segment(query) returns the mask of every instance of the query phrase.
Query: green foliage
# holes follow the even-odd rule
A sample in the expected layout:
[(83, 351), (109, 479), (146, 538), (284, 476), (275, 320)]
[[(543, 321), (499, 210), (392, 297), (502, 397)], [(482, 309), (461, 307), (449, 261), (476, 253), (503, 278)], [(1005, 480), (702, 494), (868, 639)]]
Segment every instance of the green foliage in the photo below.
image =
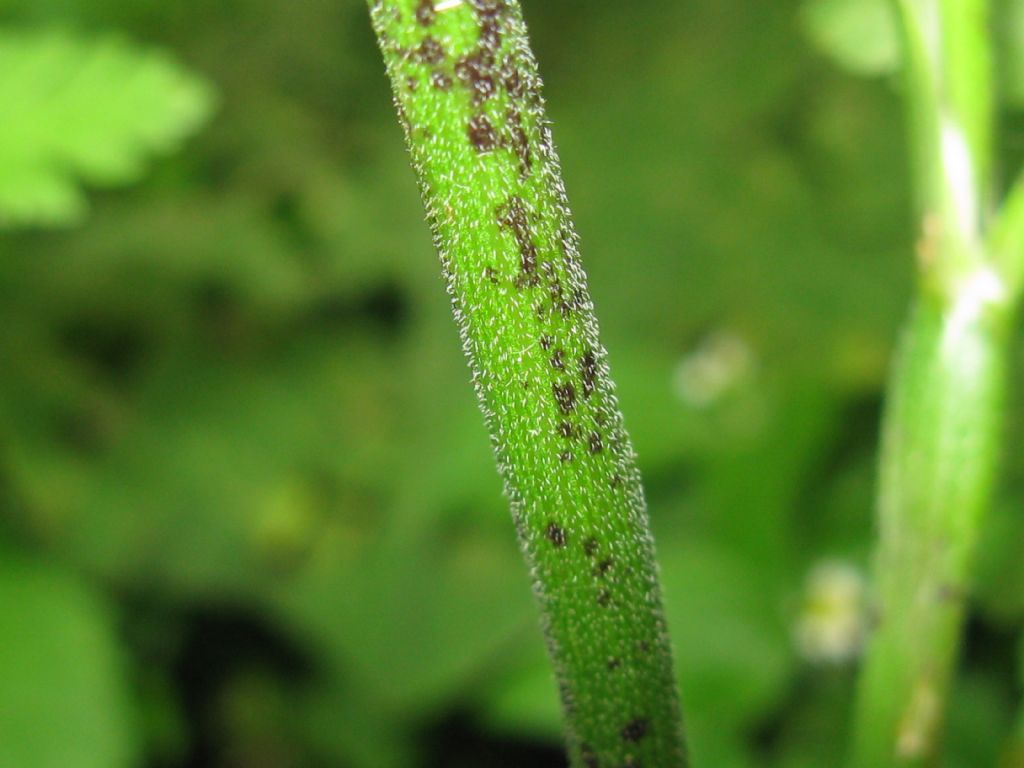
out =
[[(364, 7), (327, 0), (143, 3), (132, 0), (23, 0), (17, 19), (65, 26), (84, 38), (108, 28), (174, 53), (218, 86), (223, 101), (218, 120), (134, 191), (96, 197), (88, 223), (73, 232), (5, 233), (0, 262), (0, 530), (46, 568), (71, 566), (113, 607), (131, 681), (131, 726), (149, 754), (180, 765), (214, 733), (221, 743), (207, 764), (229, 767), (244, 753), (288, 764), (396, 768), (490, 765), (510, 756), (541, 766), (545, 757), (517, 751), (527, 742), (548, 746), (555, 766), (561, 737), (557, 692), (476, 404)], [(852, 661), (825, 664), (804, 658), (793, 638), (807, 573), (824, 557), (863, 569), (870, 548), (879, 398), (911, 281), (905, 137), (898, 95), (885, 79), (862, 81), (826, 65), (801, 33), (798, 2), (648, 3), (643, 13), (618, 1), (526, 3), (592, 290), (646, 484), (682, 684), (724, 723), (688, 721), (695, 756), (721, 768), (838, 766), (851, 702)], [(971, 678), (947, 741), (951, 754), (973, 755), (974, 722), (1015, 701), (1013, 643), (1021, 621), (1019, 498), (1024, 491), (1024, 456), (1012, 450), (988, 539), (1001, 545), (968, 609), (974, 632), (963, 658)], [(688, 400), (683, 362), (713, 358), (722, 333), (745, 346), (749, 360), (710, 401)], [(204, 661), (219, 672), (198, 689), (178, 672)], [(1014, 397), (1006, 439), (1020, 442), (1024, 412)], [(985, 740), (1011, 735), (1001, 716), (986, 723)], [(706, 630), (675, 618), (711, 608)], [(727, 655), (699, 642), (705, 631), (730, 647)], [(84, 749), (61, 768), (86, 766)], [(208, 661), (217, 642), (232, 650)]]
[(854, 74), (875, 76), (892, 74), (898, 69), (900, 61), (900, 47), (897, 16), (892, 0), (807, 0), (802, 17), (811, 38), (820, 49), (834, 58), (837, 63)]
[(1000, 94), (1004, 103), (1017, 111), (1024, 106), (1024, 47), (1020, 42), (1024, 37), (1024, 3), (1019, 0), (1000, 0), (993, 5), (994, 11), (993, 27), (995, 31), (994, 37), (998, 47)]
[(0, 605), (4, 611), (0, 629), (0, 679), (0, 764), (28, 768), (124, 768), (136, 764), (138, 744), (132, 732), (125, 660), (116, 640), (110, 606), (89, 586), (55, 568), (5, 553), (0, 562)]
[(0, 103), (7, 105), (0, 126), (0, 227), (79, 223), (85, 212), (85, 200), (78, 186), (79, 180), (98, 186), (112, 186), (137, 180), (149, 155), (168, 153), (205, 121), (212, 103), (210, 89), (162, 54), (140, 50), (116, 38), (85, 39), (60, 31), (26, 32), (8, 28), (0, 31)]

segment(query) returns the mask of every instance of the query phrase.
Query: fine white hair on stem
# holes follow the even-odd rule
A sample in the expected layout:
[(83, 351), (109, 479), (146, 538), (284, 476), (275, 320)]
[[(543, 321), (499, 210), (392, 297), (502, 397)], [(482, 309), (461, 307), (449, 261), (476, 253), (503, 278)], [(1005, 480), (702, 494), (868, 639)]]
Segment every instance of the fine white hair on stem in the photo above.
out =
[(454, 9), (463, 4), (463, 0), (441, 0), (441, 2), (436, 3), (434, 6), (434, 10), (438, 13)]

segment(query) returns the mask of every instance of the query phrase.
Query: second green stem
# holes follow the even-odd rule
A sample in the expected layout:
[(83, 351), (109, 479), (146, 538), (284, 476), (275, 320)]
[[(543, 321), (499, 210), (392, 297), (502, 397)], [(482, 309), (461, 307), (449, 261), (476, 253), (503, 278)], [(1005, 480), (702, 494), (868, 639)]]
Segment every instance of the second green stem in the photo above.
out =
[(874, 629), (861, 677), (855, 716), (852, 764), (855, 768), (932, 765), (936, 758), (949, 685), (958, 651), (976, 541), (990, 500), (998, 457), (1000, 422), (1007, 370), (1008, 340), (1017, 290), (992, 246), (992, 79), (987, 0), (896, 0), (903, 28), (906, 96), (918, 227), (919, 294), (897, 353), (884, 419), (879, 500), (879, 537), (873, 574), (877, 598)]
[(883, 438), (879, 519), (880, 539), (875, 566), (875, 584), (879, 601), (875, 618), (877, 624), (862, 675), (855, 726), (854, 765), (858, 768), (927, 765), (935, 755), (952, 668), (956, 658), (973, 553), (983, 515), (988, 505), (998, 450), (999, 420), (1004, 391), (1009, 312), (999, 297), (994, 275), (981, 271), (954, 304), (943, 306), (926, 296), (917, 303), (905, 333), (891, 384)]

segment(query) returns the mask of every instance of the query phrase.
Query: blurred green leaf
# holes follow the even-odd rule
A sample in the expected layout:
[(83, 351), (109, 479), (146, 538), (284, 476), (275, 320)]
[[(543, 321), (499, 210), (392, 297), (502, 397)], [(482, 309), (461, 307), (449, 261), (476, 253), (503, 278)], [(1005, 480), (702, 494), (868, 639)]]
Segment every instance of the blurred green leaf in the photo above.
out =
[(0, 102), (6, 106), (0, 125), (0, 226), (69, 224), (82, 219), (86, 205), (78, 181), (104, 186), (127, 183), (139, 177), (148, 156), (170, 152), (209, 116), (213, 96), (208, 86), (162, 54), (137, 48), (117, 38), (83, 39), (60, 31), (22, 32), (7, 29), (0, 32)]
[[(193, 612), (244, 610), (310, 657), (313, 691), (281, 690), (304, 752), (298, 764), (393, 768), (417, 765), (417, 750), (456, 709), (509, 739), (556, 743), (562, 738), (557, 698), (511, 524), (363, 4), (323, 0), (145, 3), (135, 0), (0, 0), (4, 20), (78, 30), (30, 35), (93, 50), (89, 29), (116, 29), (174, 52), (210, 76), (224, 94), (223, 111), (195, 145), (161, 165), (159, 176), (134, 195), (99, 196), (86, 226), (69, 231), (0, 234), (0, 360), (0, 511), (26, 539), (41, 541), (123, 594), (168, 601), (186, 626)], [(812, 669), (795, 658), (789, 627), (804, 575), (818, 556), (862, 557), (870, 542), (877, 401), (912, 277), (901, 109), (890, 87), (828, 67), (808, 44), (807, 23), (817, 13), (856, 55), (879, 44), (842, 17), (864, 3), (726, 0), (710, 3), (655, 2), (642, 14), (620, 1), (526, 3), (595, 300), (626, 418), (642, 462), (687, 683), (700, 756), (712, 765), (818, 768), (840, 761), (849, 680)], [(158, 663), (131, 648), (174, 692), (151, 691), (151, 759), (184, 760), (196, 727), (221, 738), (227, 689), (186, 690), (171, 652)], [(990, 530), (975, 618), (1002, 623), (1021, 618), (1019, 497), (1024, 485), (1021, 467)], [(679, 368), (720, 330), (742, 339), (754, 360), (751, 374), (715, 403), (699, 408), (679, 396)], [(97, 112), (138, 89), (113, 68)], [(57, 176), (81, 206), (80, 182), (103, 184), (61, 160)], [(991, 696), (967, 696), (962, 732), (991, 709)], [(1021, 35), (998, 17), (994, 32), (1020, 48)], [(1019, 437), (1024, 411), (1009, 416), (1009, 438)], [(1005, 663), (991, 659), (985, 675), (1006, 678)], [(155, 148), (129, 142), (140, 165)], [(236, 731), (237, 742), (260, 739), (258, 727)], [(177, 734), (172, 712), (190, 706)], [(0, 69), (0, 92), (17, 72)]]
[(767, 763), (775, 768), (818, 768), (842, 765), (845, 758), (847, 738), (847, 713), (854, 688), (852, 670), (819, 667), (805, 670), (795, 679), (786, 708), (781, 715), (767, 751), (775, 758)]
[(497, 732), (509, 734), (527, 734), (557, 744), (563, 735), (562, 716), (556, 681), (549, 662), (540, 633), (536, 632), (533, 636), (524, 638), (515, 655), (506, 662), (504, 671), (487, 692), (482, 705), (487, 724)]
[(1002, 681), (974, 672), (969, 672), (954, 682), (953, 690), (950, 696), (947, 732), (944, 742), (945, 754), (943, 765), (949, 768), (972, 768), (997, 765), (1000, 750), (1011, 730), (1014, 713), (1002, 690)]
[(60, 570), (0, 554), (0, 691), (0, 765), (22, 768), (125, 768), (136, 764), (136, 752), (120, 654), (109, 609), (94, 591)]
[(1018, 641), (1017, 646), (1016, 659), (1017, 677), (1021, 684), (1024, 685), (1024, 635), (1021, 635)]
[(1001, 624), (1008, 624), (1024, 620), (1024, 591), (1021, 587), (1024, 582), (1024, 518), (1020, 513), (1019, 500), (1014, 499), (1001, 499), (994, 505), (982, 530), (979, 550), (985, 554), (979, 558), (975, 568), (975, 589), (981, 610)]
[(707, 539), (691, 538), (684, 542), (667, 542), (663, 536), (659, 552), (665, 586), (668, 621), (675, 645), (680, 679), (687, 685), (683, 690), (684, 709), (689, 712), (691, 738), (696, 759), (711, 765), (709, 758), (700, 756), (727, 752), (738, 735), (779, 704), (794, 660), (789, 631), (778, 605), (764, 597), (761, 568)]
[(399, 722), (390, 714), (377, 711), (371, 702), (366, 700), (358, 688), (328, 685), (320, 687), (297, 699), (298, 709), (292, 716), (297, 721), (297, 728), (307, 735), (311, 751), (316, 757), (315, 765), (342, 765), (351, 768), (407, 768), (417, 765), (411, 727)]
[(898, 68), (900, 60), (900, 46), (895, 7), (889, 0), (808, 0), (803, 12), (804, 25), (811, 39), (820, 50), (831, 57), (842, 67), (855, 74), (873, 76), (890, 74)]
[(994, 4), (996, 22), (993, 26), (998, 44), (999, 70), (999, 81), (1002, 99), (1006, 105), (1016, 109), (1024, 108), (1024, 0), (1002, 0)]

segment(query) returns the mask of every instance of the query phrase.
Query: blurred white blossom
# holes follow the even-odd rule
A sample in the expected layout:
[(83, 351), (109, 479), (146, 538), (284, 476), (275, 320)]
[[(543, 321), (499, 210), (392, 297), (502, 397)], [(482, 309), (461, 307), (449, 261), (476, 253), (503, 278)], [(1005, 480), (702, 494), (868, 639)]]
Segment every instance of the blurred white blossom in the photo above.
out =
[(677, 366), (674, 377), (674, 388), (677, 395), (687, 404), (696, 408), (708, 407), (733, 390), (749, 376), (754, 366), (754, 356), (746, 341), (731, 331), (718, 330), (708, 336), (689, 354), (684, 357)]
[(861, 651), (867, 632), (867, 590), (865, 578), (856, 567), (841, 561), (829, 560), (817, 564), (808, 576), (795, 632), (797, 644), (802, 655), (811, 662), (839, 664), (855, 658)]

